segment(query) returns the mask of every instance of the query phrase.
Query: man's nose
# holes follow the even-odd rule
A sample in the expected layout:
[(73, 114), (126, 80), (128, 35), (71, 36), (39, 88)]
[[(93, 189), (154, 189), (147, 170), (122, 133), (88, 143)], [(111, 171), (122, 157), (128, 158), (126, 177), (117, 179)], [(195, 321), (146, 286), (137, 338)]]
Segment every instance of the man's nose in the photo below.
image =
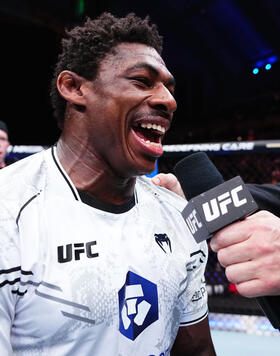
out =
[(173, 95), (169, 90), (164, 84), (160, 84), (160, 85), (155, 88), (154, 87), (154, 92), (149, 101), (150, 105), (161, 110), (163, 110), (168, 113), (171, 114), (177, 109), (177, 104), (175, 99)]

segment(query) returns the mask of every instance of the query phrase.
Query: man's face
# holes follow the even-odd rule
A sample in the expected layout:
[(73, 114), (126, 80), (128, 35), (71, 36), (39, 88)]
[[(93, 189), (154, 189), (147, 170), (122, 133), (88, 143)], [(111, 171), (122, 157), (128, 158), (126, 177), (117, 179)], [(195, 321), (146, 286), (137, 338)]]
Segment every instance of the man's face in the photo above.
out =
[(8, 138), (8, 136), (6, 132), (0, 129), (0, 168), (1, 166), (5, 160), (6, 154), (7, 154), (7, 150), (10, 144)]
[(145, 45), (133, 43), (124, 43), (115, 47), (113, 53), (109, 55), (101, 62), (97, 77), (94, 81), (88, 83), (89, 87), (89, 93), (87, 97), (86, 114), (90, 117), (88, 130), (92, 135), (90, 144), (96, 156), (100, 159), (118, 175), (122, 177), (128, 177), (148, 173), (154, 170), (156, 159), (163, 154), (162, 141), (165, 132), (169, 129), (176, 106), (176, 102), (173, 96), (174, 90), (174, 80), (159, 54), (152, 48)]

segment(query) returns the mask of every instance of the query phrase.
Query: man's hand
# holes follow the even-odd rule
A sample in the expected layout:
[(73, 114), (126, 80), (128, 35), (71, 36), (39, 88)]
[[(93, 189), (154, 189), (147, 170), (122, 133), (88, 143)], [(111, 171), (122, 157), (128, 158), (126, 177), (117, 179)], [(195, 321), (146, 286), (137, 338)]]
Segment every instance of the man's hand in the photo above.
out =
[[(280, 295), (280, 219), (274, 215), (266, 211), (261, 211), (252, 215), (244, 220), (230, 225), (221, 230), (214, 235), (211, 240), (210, 245), (214, 252), (217, 252), (217, 256), (221, 265), (225, 267), (226, 275), (229, 281), (235, 284), (238, 291), (242, 295), (248, 297), (254, 297), (272, 295)], [(170, 173), (166, 174), (161, 173), (152, 178), (154, 184), (162, 186), (183, 197), (184, 195), (176, 176)]]
[(160, 173), (152, 178), (151, 178), (153, 183), (156, 185), (161, 186), (175, 193), (184, 198), (186, 198), (185, 197), (180, 184), (176, 176), (171, 173), (166, 173), (168, 174), (162, 173)]
[(266, 211), (261, 211), (241, 221), (232, 224), (217, 232), (211, 240), (210, 245), (213, 251), (217, 252), (218, 259), (221, 264), (226, 270), (226, 275), (229, 281), (235, 284), (238, 291), (241, 295), (248, 297), (254, 297), (272, 295), (280, 295), (280, 219), (274, 215)]

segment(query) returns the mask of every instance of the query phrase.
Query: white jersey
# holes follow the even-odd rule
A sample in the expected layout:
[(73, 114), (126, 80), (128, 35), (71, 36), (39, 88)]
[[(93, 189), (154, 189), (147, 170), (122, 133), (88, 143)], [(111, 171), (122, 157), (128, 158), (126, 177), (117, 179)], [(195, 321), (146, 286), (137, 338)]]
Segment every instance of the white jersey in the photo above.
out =
[(163, 188), (154, 186), (146, 177), (137, 178), (135, 190), (135, 202), (126, 204), (119, 207), (99, 202), (78, 192), (58, 161), (54, 147), (14, 163), (0, 172), (0, 355), (43, 356), (132, 356), (168, 356), (180, 326), (187, 326), (201, 321), (207, 314), (207, 295), (205, 286), (204, 273), (208, 252), (206, 243), (196, 244), (181, 215), (185, 200)]

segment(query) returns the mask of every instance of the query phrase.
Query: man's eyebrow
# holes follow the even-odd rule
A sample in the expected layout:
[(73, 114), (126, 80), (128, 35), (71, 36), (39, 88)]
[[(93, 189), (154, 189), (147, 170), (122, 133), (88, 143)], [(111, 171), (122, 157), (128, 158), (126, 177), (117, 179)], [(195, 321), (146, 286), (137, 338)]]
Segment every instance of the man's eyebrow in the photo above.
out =
[[(128, 71), (140, 68), (144, 68), (151, 72), (156, 76), (159, 76), (159, 71), (153, 66), (145, 62), (139, 62), (132, 66), (127, 69), (127, 71)], [(175, 88), (175, 78), (172, 76), (170, 76), (167, 81), (166, 84), (168, 86), (174, 86)]]

